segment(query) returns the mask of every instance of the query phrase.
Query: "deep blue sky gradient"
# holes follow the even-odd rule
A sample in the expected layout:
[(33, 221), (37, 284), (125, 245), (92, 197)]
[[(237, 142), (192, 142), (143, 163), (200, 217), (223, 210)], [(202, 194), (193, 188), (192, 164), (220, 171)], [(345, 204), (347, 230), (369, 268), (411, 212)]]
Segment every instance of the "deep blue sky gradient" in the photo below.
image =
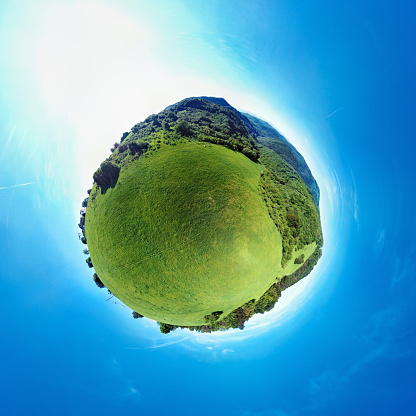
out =
[[(416, 339), (414, 320), (416, 310), (415, 177), (415, 5), (411, 2), (348, 2), (310, 1), (252, 2), (221, 1), (95, 2), (17, 2), (3, 1), (0, 6), (0, 218), (1, 340), (0, 389), (2, 415), (60, 415), (115, 414), (264, 416), (309, 415), (410, 415), (415, 413)], [(96, 167), (122, 132), (147, 116), (188, 95), (220, 95), (237, 107), (268, 119), (294, 142), (312, 168), (321, 188), (326, 240), (320, 268), (299, 290), (287, 290), (302, 299), (250, 322), (245, 330), (210, 336), (196, 335), (182, 330), (162, 337), (152, 320), (132, 320), (131, 311), (95, 287), (78, 239), (76, 223), (79, 206)], [(40, 35), (59, 8), (80, 15), (88, 5), (93, 17), (101, 8), (129, 19), (152, 35), (146, 39), (127, 32), (122, 43), (108, 46), (111, 53), (122, 47), (126, 60), (106, 73), (111, 58), (94, 61), (70, 61), (69, 67), (59, 65), (67, 49), (68, 56), (83, 48), (82, 41), (59, 45), (64, 54), (46, 66), (40, 51), (48, 41)], [(134, 101), (124, 95), (122, 80), (110, 78), (115, 70), (136, 80)], [(56, 39), (76, 39), (77, 26), (63, 25)], [(92, 30), (103, 35), (103, 24), (84, 13)], [(145, 65), (151, 66), (154, 77), (142, 78)], [(73, 74), (87, 81), (77, 89)], [(57, 79), (54, 90), (45, 92), (52, 77)], [(100, 88), (108, 88), (108, 93), (100, 96)], [(45, 76), (45, 66), (53, 71)], [(121, 82), (112, 90), (112, 82)]]

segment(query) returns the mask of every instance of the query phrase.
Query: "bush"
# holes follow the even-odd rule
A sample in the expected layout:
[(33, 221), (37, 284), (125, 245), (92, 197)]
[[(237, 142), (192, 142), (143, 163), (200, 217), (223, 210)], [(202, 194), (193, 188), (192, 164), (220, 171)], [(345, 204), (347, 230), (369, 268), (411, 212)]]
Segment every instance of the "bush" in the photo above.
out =
[(295, 214), (291, 212), (287, 212), (286, 216), (288, 225), (289, 227), (297, 229), (300, 227), (300, 222), (299, 217)]
[(176, 125), (176, 130), (181, 136), (188, 137), (192, 136), (192, 130), (190, 125), (186, 121), (182, 120)]
[(222, 315), (223, 311), (216, 311), (208, 315), (204, 316), (204, 319), (207, 324), (212, 324), (218, 320), (221, 315)]
[(98, 170), (94, 173), (93, 178), (94, 180), (101, 189), (101, 193), (105, 193), (107, 189), (114, 186), (117, 182), (120, 171), (119, 167), (113, 163), (107, 160), (103, 162)]
[(302, 255), (301, 255), (295, 259), (294, 263), (297, 264), (302, 264), (304, 261), (304, 257), (305, 257), (303, 253)]
[(104, 284), (102, 282), (99, 278), (97, 274), (95, 273), (94, 272), (93, 279), (94, 281), (97, 286), (97, 287), (101, 288), (105, 288)]
[(158, 323), (160, 327), (160, 332), (166, 334), (167, 334), (172, 331), (178, 328), (178, 326), (164, 323), (158, 322)]

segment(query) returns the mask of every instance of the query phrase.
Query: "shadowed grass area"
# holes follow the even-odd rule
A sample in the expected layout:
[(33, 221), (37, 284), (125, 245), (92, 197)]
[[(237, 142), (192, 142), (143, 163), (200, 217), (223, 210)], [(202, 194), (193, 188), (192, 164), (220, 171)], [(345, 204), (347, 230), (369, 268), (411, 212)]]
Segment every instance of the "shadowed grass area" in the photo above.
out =
[[(102, 195), (94, 184), (86, 221), (86, 236), (93, 265), (102, 282), (123, 302), (144, 316), (163, 322), (178, 325), (204, 325), (204, 316), (216, 311), (224, 311), (224, 316), (248, 301), (262, 295), (281, 274), (282, 244), (280, 233), (270, 217), (259, 188), (260, 175), (264, 167), (241, 154), (221, 146), (197, 142), (188, 142), (170, 146), (162, 145), (160, 149), (133, 162), (121, 170), (116, 186)], [(293, 268), (293, 259), (286, 267)]]

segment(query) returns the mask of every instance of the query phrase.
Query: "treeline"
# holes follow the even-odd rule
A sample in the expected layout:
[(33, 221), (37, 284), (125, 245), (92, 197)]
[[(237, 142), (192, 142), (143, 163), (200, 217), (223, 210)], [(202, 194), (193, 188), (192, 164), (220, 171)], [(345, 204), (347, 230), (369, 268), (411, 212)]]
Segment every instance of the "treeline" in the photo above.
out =
[(296, 283), (309, 274), (317, 263), (322, 254), (322, 249), (318, 246), (315, 250), (303, 264), (303, 265), (292, 274), (284, 276), (280, 281), (275, 283), (257, 300), (253, 299), (233, 311), (225, 317), (221, 318), (223, 311), (216, 311), (204, 317), (206, 324), (199, 326), (178, 326), (170, 324), (158, 322), (161, 332), (166, 334), (178, 328), (187, 329), (198, 332), (209, 333), (217, 331), (223, 331), (234, 328), (244, 329), (245, 324), (254, 314), (267, 312), (273, 309), (281, 295), (281, 292)]
[(255, 139), (249, 131), (239, 116), (232, 111), (221, 106), (199, 98), (188, 98), (166, 109), (158, 114), (150, 116), (142, 122), (137, 124), (132, 128), (133, 138), (147, 138), (148, 136), (161, 131), (176, 133), (176, 139), (186, 138), (191, 139), (219, 144), (242, 153), (253, 160), (257, 160), (259, 156)]
[(250, 122), (239, 117), (238, 112), (233, 111), (199, 98), (188, 98), (166, 109), (158, 114), (151, 115), (141, 122), (133, 126), (130, 133), (126, 132), (122, 135), (119, 142), (115, 142), (111, 149), (111, 154), (100, 166), (93, 175), (94, 181), (104, 194), (108, 188), (115, 186), (117, 182), (121, 167), (132, 162), (146, 152), (160, 148), (161, 144), (174, 145), (180, 142), (193, 140), (218, 144), (242, 153), (255, 162), (260, 158), (253, 128), (249, 129)]
[(315, 241), (320, 248), (323, 244), (323, 240), (321, 227), (319, 210), (311, 192), (297, 172), (289, 165), (276, 153), (268, 148), (260, 147), (260, 161), (267, 168), (261, 173), (260, 182), (260, 191), (267, 208), (270, 216), (282, 236), (282, 246), (283, 250), (282, 261), (282, 265), (284, 268), (291, 258), (294, 250), (298, 250)]
[[(130, 133), (126, 132), (121, 136), (120, 143), (115, 142), (111, 150), (112, 154), (102, 163), (110, 162), (119, 168), (135, 159), (148, 150), (157, 150), (162, 143), (170, 145), (174, 145), (180, 142), (193, 140), (218, 144), (242, 153), (254, 161), (258, 160), (259, 154), (255, 137), (255, 128), (250, 128), (250, 122), (237, 112), (199, 98), (188, 98), (156, 114), (151, 115), (141, 122), (133, 126)], [(114, 180), (104, 181), (102, 188), (113, 186)], [(99, 178), (104, 173), (101, 165), (95, 176)], [(115, 171), (109, 174), (113, 179)], [(109, 166), (103, 168), (108, 170)]]

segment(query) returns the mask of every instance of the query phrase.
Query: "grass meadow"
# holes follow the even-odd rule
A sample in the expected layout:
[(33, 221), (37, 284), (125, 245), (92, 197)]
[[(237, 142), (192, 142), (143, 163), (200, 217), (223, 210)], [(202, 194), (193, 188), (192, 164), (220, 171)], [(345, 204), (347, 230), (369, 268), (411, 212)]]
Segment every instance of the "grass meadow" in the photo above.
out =
[[(260, 163), (255, 163), (242, 154), (218, 145), (199, 142), (185, 142), (174, 146), (162, 145), (160, 149), (136, 160), (121, 172), (116, 186), (102, 195), (94, 186), (86, 217), (86, 236), (91, 257), (95, 270), (107, 288), (118, 298), (134, 310), (151, 319), (178, 325), (204, 325), (204, 316), (215, 311), (223, 311), (225, 315), (251, 299), (255, 299), (262, 295), (278, 277), (298, 267), (291, 260), (282, 271), (282, 241), (280, 233), (270, 217), (259, 191), (260, 174), (264, 168)], [(299, 253), (313, 251), (310, 245), (303, 248)]]

